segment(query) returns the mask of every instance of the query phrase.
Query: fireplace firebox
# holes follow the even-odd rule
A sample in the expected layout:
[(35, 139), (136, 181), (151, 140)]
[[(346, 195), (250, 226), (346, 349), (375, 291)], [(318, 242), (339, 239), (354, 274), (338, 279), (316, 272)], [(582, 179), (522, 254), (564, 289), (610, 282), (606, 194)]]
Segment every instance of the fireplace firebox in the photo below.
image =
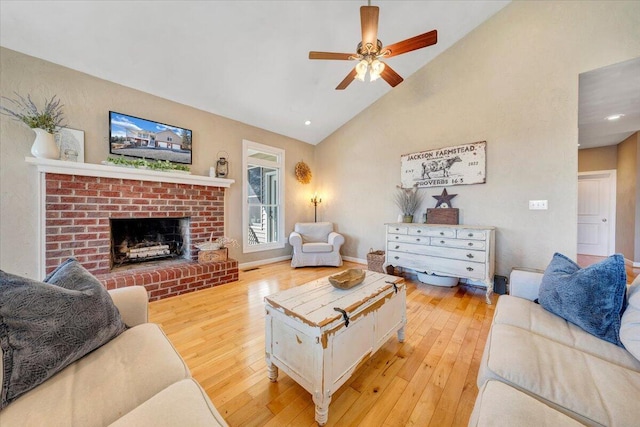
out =
[(189, 218), (162, 218), (111, 219), (110, 218), (111, 241), (111, 269), (131, 264), (165, 259), (184, 258), (189, 258)]

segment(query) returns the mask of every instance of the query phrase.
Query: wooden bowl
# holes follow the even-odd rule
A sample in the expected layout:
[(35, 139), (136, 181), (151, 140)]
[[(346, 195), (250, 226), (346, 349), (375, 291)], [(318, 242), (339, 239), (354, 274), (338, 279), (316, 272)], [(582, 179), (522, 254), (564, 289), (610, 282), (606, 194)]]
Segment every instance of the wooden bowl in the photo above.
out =
[(360, 284), (364, 281), (366, 274), (362, 269), (348, 269), (340, 273), (329, 277), (329, 282), (336, 288), (345, 290), (351, 288)]

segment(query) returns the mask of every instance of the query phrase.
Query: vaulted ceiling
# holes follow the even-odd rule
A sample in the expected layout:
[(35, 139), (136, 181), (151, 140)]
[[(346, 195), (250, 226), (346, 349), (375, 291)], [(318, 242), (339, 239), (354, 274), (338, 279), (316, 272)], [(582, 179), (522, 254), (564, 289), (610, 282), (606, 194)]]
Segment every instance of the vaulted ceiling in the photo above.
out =
[[(392, 89), (383, 81), (353, 83), (343, 92), (335, 88), (356, 64), (349, 61), (312, 61), (307, 58), (309, 50), (354, 53), (361, 38), (359, 9), (366, 1), (19, 1), (0, 2), (0, 45), (123, 85), (313, 144), (317, 144), (368, 106)], [(380, 7), (379, 38), (385, 46), (434, 29), (438, 29), (438, 41), (436, 45), (388, 59), (388, 63), (405, 79), (463, 37), (506, 5), (509, 1), (373, 1), (372, 5)]]
[[(580, 149), (591, 148), (618, 144), (640, 129), (640, 57), (620, 63), (611, 65), (583, 73), (579, 77), (579, 139)], [(622, 116), (616, 119), (612, 116)]]

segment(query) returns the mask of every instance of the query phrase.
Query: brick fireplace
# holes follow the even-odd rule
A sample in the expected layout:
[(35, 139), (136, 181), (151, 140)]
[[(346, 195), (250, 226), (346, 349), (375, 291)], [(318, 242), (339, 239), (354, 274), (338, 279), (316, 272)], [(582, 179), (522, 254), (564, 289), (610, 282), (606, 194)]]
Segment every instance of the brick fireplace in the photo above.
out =
[[(224, 235), (224, 190), (234, 181), (187, 175), (179, 177), (172, 173), (147, 171), (122, 171), (112, 166), (76, 164), (69, 170), (69, 162), (51, 160), (33, 159), (41, 173), (40, 190), (42, 194), (42, 262), (46, 274), (69, 257), (74, 257), (110, 289), (135, 285), (146, 286), (151, 301), (238, 280), (238, 267), (236, 260), (198, 264), (196, 244)], [(113, 262), (111, 222), (118, 219), (140, 220), (148, 219), (176, 218), (186, 228), (182, 253), (185, 257), (128, 265), (119, 269)]]

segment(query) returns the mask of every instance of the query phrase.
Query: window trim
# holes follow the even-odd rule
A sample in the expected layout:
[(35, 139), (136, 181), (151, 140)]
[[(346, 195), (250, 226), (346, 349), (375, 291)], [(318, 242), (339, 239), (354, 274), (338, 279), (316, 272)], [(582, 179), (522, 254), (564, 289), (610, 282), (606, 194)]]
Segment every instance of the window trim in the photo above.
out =
[[(284, 198), (285, 190), (284, 168), (285, 164), (285, 150), (251, 141), (247, 140), (243, 140), (242, 155), (242, 243), (243, 253), (251, 253), (284, 248), (285, 244), (284, 228), (285, 210)], [(279, 188), (277, 200), (278, 210), (278, 235), (276, 241), (269, 243), (265, 243), (254, 245), (248, 245), (249, 209), (249, 198), (247, 180), (249, 165), (249, 149), (261, 151), (276, 156), (278, 161), (272, 161), (261, 159), (251, 159), (251, 164), (275, 169), (277, 170), (278, 188)]]

